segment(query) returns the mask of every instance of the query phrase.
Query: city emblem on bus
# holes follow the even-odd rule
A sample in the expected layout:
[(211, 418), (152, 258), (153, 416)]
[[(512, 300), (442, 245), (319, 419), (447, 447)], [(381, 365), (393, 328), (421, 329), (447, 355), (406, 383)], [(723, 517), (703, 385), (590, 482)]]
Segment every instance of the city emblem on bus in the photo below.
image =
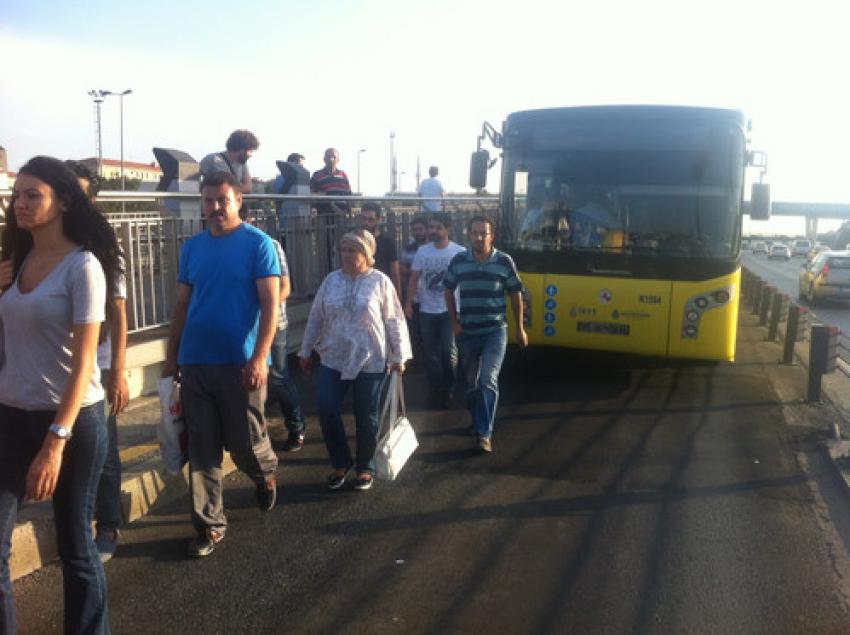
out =
[(613, 294), (611, 290), (607, 289), (603, 289), (599, 292), (598, 297), (601, 302), (605, 304), (609, 304), (613, 298)]
[(557, 304), (556, 300), (554, 298), (550, 298), (546, 300), (545, 304), (545, 308), (548, 310), (553, 310), (556, 308)]
[(544, 321), (549, 324), (555, 322), (556, 317), (554, 313), (550, 312), (546, 312), (544, 316)]
[(551, 297), (557, 295), (558, 290), (556, 285), (548, 285), (546, 288), (546, 295)]
[(554, 327), (550, 325), (547, 325), (544, 329), (544, 334), (549, 337), (554, 336), (556, 331)]

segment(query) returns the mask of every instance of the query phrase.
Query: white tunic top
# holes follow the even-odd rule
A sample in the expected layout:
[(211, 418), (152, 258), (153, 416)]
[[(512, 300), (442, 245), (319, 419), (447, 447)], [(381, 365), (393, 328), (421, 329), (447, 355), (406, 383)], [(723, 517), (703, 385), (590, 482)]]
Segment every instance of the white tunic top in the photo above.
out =
[(405, 319), (400, 302), (390, 279), (380, 271), (372, 269), (353, 278), (338, 270), (329, 274), (322, 283), (313, 301), (300, 352), (300, 357), (308, 357), (314, 349), (318, 352), (324, 365), (341, 373), (341, 379), (352, 380), (361, 372), (377, 373), (386, 372), (388, 364), (401, 363), (413, 357)]

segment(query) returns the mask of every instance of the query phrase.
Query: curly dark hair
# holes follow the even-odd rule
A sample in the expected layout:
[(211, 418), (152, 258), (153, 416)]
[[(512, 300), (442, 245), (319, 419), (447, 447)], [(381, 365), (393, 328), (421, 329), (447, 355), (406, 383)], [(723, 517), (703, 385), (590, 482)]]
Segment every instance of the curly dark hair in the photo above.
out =
[(259, 140), (253, 133), (247, 130), (241, 129), (231, 133), (226, 143), (226, 150), (230, 152), (236, 152), (242, 150), (256, 150), (259, 146)]
[[(114, 231), (103, 215), (99, 213), (79, 184), (76, 174), (61, 160), (46, 156), (36, 156), (28, 161), (19, 171), (18, 175), (27, 175), (37, 178), (52, 188), (57, 198), (65, 204), (66, 208), (62, 215), (62, 231), (67, 238), (92, 253), (101, 264), (106, 280), (107, 297), (106, 308), (107, 324), (111, 319), (113, 311), (110, 300), (116, 287), (116, 281), (122, 270), (118, 245)], [(2, 257), (13, 261), (13, 279), (17, 276), (25, 259), (33, 245), (32, 234), (18, 227), (14, 209), (15, 194), (13, 194), (5, 230), (2, 237)]]

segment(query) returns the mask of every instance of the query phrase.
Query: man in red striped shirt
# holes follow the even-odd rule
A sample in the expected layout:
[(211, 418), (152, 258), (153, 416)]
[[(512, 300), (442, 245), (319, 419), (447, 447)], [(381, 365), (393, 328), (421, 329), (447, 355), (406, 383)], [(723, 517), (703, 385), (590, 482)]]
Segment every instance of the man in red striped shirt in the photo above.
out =
[[(328, 273), (338, 266), (335, 259), (339, 230), (345, 221), (345, 217), (350, 211), (349, 203), (342, 201), (332, 201), (327, 203), (317, 202), (315, 206), (319, 217), (318, 227), (320, 234), (324, 234), (324, 239), (319, 238), (320, 254), (320, 262), (326, 263)], [(346, 173), (336, 168), (339, 162), (339, 151), (334, 148), (328, 148), (324, 154), (325, 167), (312, 175), (310, 182), (311, 192), (329, 196), (350, 196), (352, 192)]]
[[(310, 183), (311, 192), (331, 196), (350, 196), (352, 192), (347, 175), (344, 171), (337, 169), (339, 161), (339, 151), (334, 148), (328, 148), (324, 154), (325, 167), (312, 175)], [(321, 203), (316, 206), (318, 213), (349, 212), (348, 203), (337, 201), (329, 203)]]

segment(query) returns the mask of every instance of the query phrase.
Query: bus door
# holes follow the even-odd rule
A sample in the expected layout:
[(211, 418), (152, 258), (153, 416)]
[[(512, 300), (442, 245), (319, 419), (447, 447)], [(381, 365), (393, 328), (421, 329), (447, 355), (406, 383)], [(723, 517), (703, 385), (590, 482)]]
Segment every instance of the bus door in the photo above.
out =
[(538, 291), (541, 320), (535, 320), (535, 344), (628, 352), (639, 354), (664, 356), (668, 354), (669, 315), (673, 284), (668, 281), (631, 279), (618, 277), (559, 275), (546, 274)]

